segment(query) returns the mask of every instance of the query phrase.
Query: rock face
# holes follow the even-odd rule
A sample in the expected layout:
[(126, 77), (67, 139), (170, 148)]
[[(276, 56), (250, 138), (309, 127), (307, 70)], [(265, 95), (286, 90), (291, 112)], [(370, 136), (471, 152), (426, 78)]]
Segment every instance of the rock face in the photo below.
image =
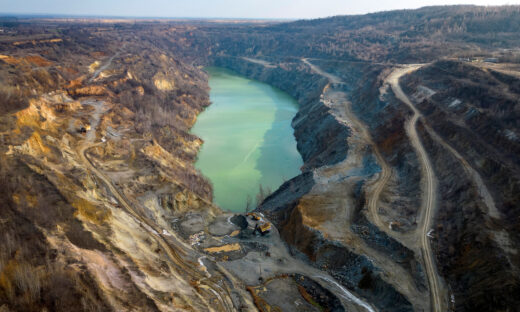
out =
[(349, 137), (349, 129), (332, 115), (329, 108), (320, 99), (321, 95), (320, 91), (326, 86), (327, 80), (318, 75), (308, 72), (299, 64), (285, 64), (284, 68), (266, 66), (243, 59), (219, 57), (214, 60), (214, 65), (229, 68), (241, 74), (260, 81), (266, 82), (287, 92), (299, 101), (300, 108), (292, 123), (297, 141), (297, 147), (304, 162), (303, 171), (311, 170), (324, 165), (331, 165), (344, 160), (349, 146), (342, 143)]

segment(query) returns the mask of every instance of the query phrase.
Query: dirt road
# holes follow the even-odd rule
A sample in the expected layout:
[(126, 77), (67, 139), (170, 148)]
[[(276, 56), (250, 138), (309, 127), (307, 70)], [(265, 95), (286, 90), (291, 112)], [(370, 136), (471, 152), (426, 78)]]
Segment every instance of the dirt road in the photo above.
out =
[[(371, 210), (374, 216), (374, 224), (382, 230), (386, 232), (391, 232), (385, 223), (381, 221), (376, 211), (379, 195), (390, 178), (392, 174), (392, 170), (375, 145), (367, 128), (357, 117), (351, 110), (351, 104), (346, 93), (340, 90), (331, 90), (331, 83), (339, 84), (343, 83), (340, 78), (332, 74), (326, 72), (319, 67), (313, 64), (307, 59), (302, 59), (302, 62), (308, 65), (313, 72), (328, 79), (329, 83), (324, 89), (324, 95), (323, 99), (327, 105), (329, 105), (334, 112), (334, 116), (343, 122), (347, 123), (352, 130), (352, 134), (348, 140), (350, 156), (342, 162), (330, 169), (332, 175), (327, 174), (324, 176), (319, 175), (314, 177), (320, 179), (325, 179), (319, 183), (330, 183), (328, 181), (332, 181), (346, 172), (356, 166), (360, 166), (359, 159), (356, 155), (362, 155), (366, 150), (369, 145), (382, 169), (377, 179), (372, 184), (373, 191), (367, 196)], [(363, 241), (346, 234), (351, 245), (355, 245), (357, 249), (370, 258), (388, 273), (388, 276), (401, 276), (397, 279), (390, 278), (390, 282), (402, 293), (412, 298), (418, 298), (422, 297), (421, 292), (415, 287), (415, 283), (412, 276), (407, 272), (403, 271), (401, 267), (393, 262), (384, 255), (364, 245)], [(415, 301), (415, 307), (419, 310), (425, 310), (427, 303)], [(348, 218), (348, 216), (342, 216), (336, 215), (337, 218)], [(338, 234), (341, 238), (341, 234), (334, 232), (334, 234)], [(364, 305), (359, 304), (359, 306), (364, 307)]]
[(417, 120), (422, 116), (401, 88), (399, 84), (399, 78), (421, 67), (423, 65), (412, 65), (394, 70), (387, 79), (396, 97), (410, 108), (413, 112), (413, 116), (406, 124), (406, 131), (411, 141), (412, 145), (419, 157), (424, 174), (424, 179), (425, 185), (424, 187), (422, 208), (424, 219), (422, 222), (422, 231), (420, 239), (424, 261), (430, 287), (430, 291), (432, 311), (441, 312), (445, 312), (445, 306), (444, 293), (441, 288), (432, 251), (428, 234), (431, 228), (433, 218), (435, 213), (437, 188), (435, 176), (430, 161), (417, 133), (416, 126)]
[[(368, 141), (371, 142), (370, 136), (362, 124), (350, 110), (349, 103), (344, 92), (338, 91), (328, 92), (326, 97), (326, 101), (339, 104), (332, 109), (335, 110), (336, 117), (352, 123), (351, 126), (355, 128), (357, 134), (358, 132), (364, 142)], [(322, 281), (327, 282), (334, 292), (343, 298), (352, 301), (357, 306), (366, 311), (376, 311), (370, 305), (356, 297), (335, 281), (324, 275), (314, 276)], [(329, 83), (325, 86), (324, 91), (330, 88), (331, 84), (339, 84), (343, 81), (338, 77), (330, 73), (324, 71), (304, 58), (300, 60), (311, 68), (313, 72), (328, 79)], [(334, 176), (328, 178), (334, 180)]]
[[(444, 311), (445, 303), (444, 296), (437, 272), (428, 234), (431, 228), (436, 205), (436, 179), (428, 156), (419, 138), (416, 128), (417, 120), (422, 116), (402, 90), (399, 84), (399, 78), (423, 66), (422, 64), (418, 64), (396, 69), (388, 77), (386, 81), (391, 87), (398, 99), (402, 101), (411, 108), (414, 114), (410, 120), (405, 125), (407, 134), (410, 138), (412, 146), (418, 155), (424, 172), (424, 179), (425, 183), (423, 192), (422, 215), (422, 228), (419, 229), (420, 243), (420, 249), (423, 256), (429, 283), (432, 311), (439, 312)], [(346, 106), (345, 112), (362, 137), (370, 144), (374, 147), (374, 153), (381, 167), (381, 174), (375, 185), (375, 188), (368, 201), (368, 208), (375, 224), (382, 230), (386, 231), (386, 225), (380, 220), (377, 210), (377, 203), (381, 193), (391, 176), (391, 169), (386, 162), (373, 143), (369, 134), (363, 126)], [(330, 83), (342, 83), (341, 79), (335, 75), (325, 72), (317, 66), (313, 64), (306, 59), (301, 60), (310, 67), (312, 71), (320, 75), (329, 79)]]
[[(375, 184), (374, 190), (369, 199), (368, 207), (375, 225), (384, 230), (386, 227), (385, 223), (381, 221), (377, 212), (377, 204), (381, 192), (391, 176), (391, 170), (387, 163), (378, 150), (366, 128), (362, 123), (350, 110), (350, 107), (347, 103), (344, 107), (344, 113), (352, 123), (352, 125), (366, 143), (371, 146), (377, 159), (377, 160), (381, 167), (381, 172), (379, 177)], [(342, 82), (340, 78), (324, 71), (304, 58), (302, 62), (309, 66), (314, 72), (330, 80), (330, 83), (340, 83)]]
[(258, 64), (263, 66), (267, 68), (276, 68), (277, 66), (268, 62), (264, 60), (259, 59), (255, 59), (246, 57), (242, 57), (242, 59), (252, 63)]
[(341, 83), (341, 79), (338, 77), (332, 74), (326, 72), (317, 66), (311, 63), (305, 58), (303, 58), (302, 61), (304, 63), (310, 67), (311, 69), (311, 71), (313, 71), (319, 75), (320, 75), (328, 79), (330, 83)]
[(100, 73), (105, 70), (110, 66), (112, 62), (115, 57), (119, 56), (120, 52), (118, 52), (115, 54), (107, 60), (107, 62), (101, 66), (96, 70), (95, 71), (92, 76), (88, 81), (88, 83), (90, 83), (99, 76)]

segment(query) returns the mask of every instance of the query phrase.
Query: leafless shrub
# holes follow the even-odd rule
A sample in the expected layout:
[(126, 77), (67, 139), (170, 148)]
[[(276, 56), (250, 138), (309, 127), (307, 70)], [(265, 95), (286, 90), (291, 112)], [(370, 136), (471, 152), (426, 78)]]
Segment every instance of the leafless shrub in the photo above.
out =
[(270, 195), (272, 194), (272, 189), (271, 191), (270, 187), (265, 187), (261, 185), (263, 184), (259, 184), (259, 190), (256, 196), (256, 200), (257, 206), (260, 206), (265, 199)]
[(17, 250), (19, 242), (17, 242), (13, 235), (8, 232), (4, 235), (2, 243), (2, 254), (5, 254), (6, 257), (9, 257)]
[(18, 110), (24, 108), (27, 104), (27, 99), (21, 90), (13, 86), (5, 85), (0, 85), (0, 113), (6, 113), (12, 111)]
[(252, 197), (248, 194), (246, 198), (246, 207), (245, 209), (246, 213), (250, 212), (252, 208)]
[(0, 252), (0, 272), (2, 272), (5, 266), (7, 259), (7, 257), (5, 257), (3, 252)]
[(36, 268), (26, 263), (22, 263), (15, 267), (13, 274), (13, 281), (20, 293), (24, 295), (25, 299), (28, 303), (36, 301), (40, 297), (41, 283), (41, 276)]
[(185, 187), (199, 196), (206, 199), (210, 201), (213, 199), (213, 186), (210, 180), (204, 177), (201, 172), (197, 170), (195, 174), (191, 172), (184, 170), (179, 170), (174, 174)]

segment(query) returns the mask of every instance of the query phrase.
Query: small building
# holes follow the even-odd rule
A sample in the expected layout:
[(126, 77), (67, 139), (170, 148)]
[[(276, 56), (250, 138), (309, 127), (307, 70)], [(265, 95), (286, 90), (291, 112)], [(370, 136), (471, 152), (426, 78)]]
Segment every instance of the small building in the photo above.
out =
[(251, 217), (253, 220), (257, 221), (261, 220), (261, 217), (256, 214), (257, 213), (249, 212), (251, 213), (247, 213), (247, 216)]
[(260, 233), (262, 236), (268, 234), (271, 230), (272, 226), (270, 222), (266, 222), (262, 224), (258, 227), (259, 234)]

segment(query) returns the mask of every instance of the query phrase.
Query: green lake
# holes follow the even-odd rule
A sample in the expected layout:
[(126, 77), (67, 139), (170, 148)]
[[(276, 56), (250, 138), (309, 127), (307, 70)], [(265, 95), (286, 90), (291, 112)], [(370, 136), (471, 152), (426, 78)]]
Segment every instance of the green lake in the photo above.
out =
[(260, 186), (267, 187), (274, 191), (285, 181), (299, 174), (302, 160), (297, 150), (291, 122), (298, 109), (297, 103), (291, 96), (269, 85), (242, 77), (235, 73), (222, 68), (208, 67), (211, 105), (199, 115), (196, 123), (191, 131), (205, 141), (198, 155), (196, 166), (213, 183), (215, 203), (223, 209), (238, 212), (245, 211), (248, 196), (251, 197), (253, 206)]

